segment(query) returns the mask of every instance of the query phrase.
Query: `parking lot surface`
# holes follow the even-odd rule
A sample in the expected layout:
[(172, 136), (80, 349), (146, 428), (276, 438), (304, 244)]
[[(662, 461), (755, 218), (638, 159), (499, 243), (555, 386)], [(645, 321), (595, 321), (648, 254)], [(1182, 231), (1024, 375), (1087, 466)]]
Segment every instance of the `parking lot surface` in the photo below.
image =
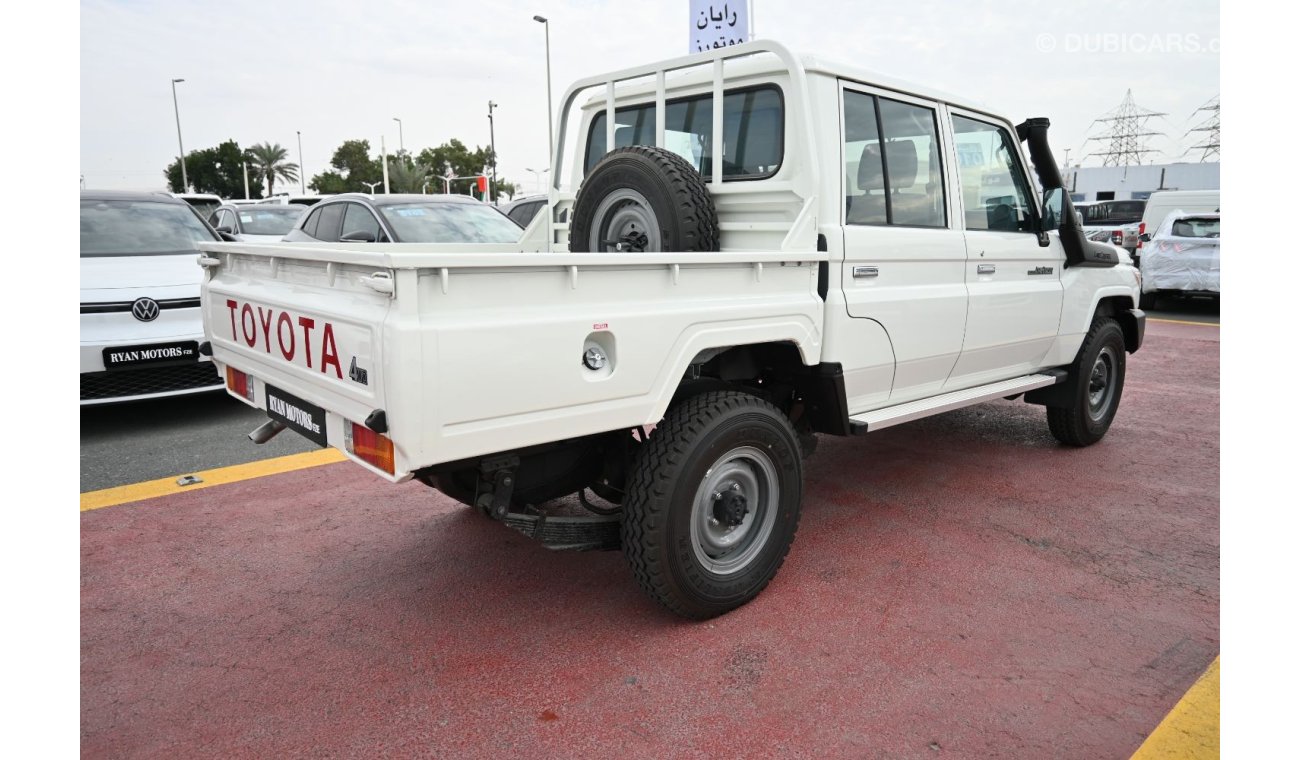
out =
[(1219, 652), (1219, 336), (1217, 327), (1151, 322), (1144, 350), (1130, 357), (1122, 407), (1108, 437), (1091, 449), (1063, 449), (1049, 435), (1042, 408), (1003, 400), (852, 439), (825, 437), (807, 466), (801, 529), (781, 573), (756, 601), (722, 618), (700, 624), (677, 619), (642, 596), (619, 553), (556, 554), (415, 482), (391, 487), (351, 463), (334, 464), (82, 513), (82, 751), (88, 757), (440, 756), (624, 757), (935, 757), (952, 751), (976, 757), (1128, 758)]

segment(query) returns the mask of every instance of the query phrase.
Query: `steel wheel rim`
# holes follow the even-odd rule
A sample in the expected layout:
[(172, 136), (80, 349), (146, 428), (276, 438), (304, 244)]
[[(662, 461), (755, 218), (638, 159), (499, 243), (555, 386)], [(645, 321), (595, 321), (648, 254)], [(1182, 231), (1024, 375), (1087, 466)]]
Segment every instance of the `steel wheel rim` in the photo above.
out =
[(632, 188), (619, 188), (605, 197), (594, 211), (589, 243), (590, 250), (601, 252), (626, 251), (662, 251), (663, 247), (657, 217), (645, 196)]
[[(730, 575), (740, 572), (753, 563), (766, 544), (774, 528), (780, 496), (777, 469), (769, 455), (756, 447), (743, 446), (725, 452), (708, 470), (694, 497), (690, 519), (690, 538), (696, 560), (707, 570), (716, 575)], [(739, 494), (745, 498), (747, 509), (739, 525), (729, 525), (718, 517), (717, 504), (729, 494)]]
[(1110, 405), (1114, 395), (1117, 363), (1117, 357), (1112, 347), (1106, 345), (1099, 353), (1094, 362), (1088, 381), (1089, 405), (1089, 414), (1093, 420), (1099, 420), (1104, 417)]

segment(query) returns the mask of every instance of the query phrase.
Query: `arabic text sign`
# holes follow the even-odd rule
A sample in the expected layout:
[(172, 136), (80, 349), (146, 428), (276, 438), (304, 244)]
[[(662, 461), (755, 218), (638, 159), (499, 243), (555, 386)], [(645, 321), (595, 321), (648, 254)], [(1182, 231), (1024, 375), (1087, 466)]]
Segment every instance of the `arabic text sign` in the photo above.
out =
[(702, 0), (690, 0), (690, 34), (689, 53), (702, 52), (745, 42), (750, 39), (750, 22), (746, 0), (732, 0), (725, 2)]

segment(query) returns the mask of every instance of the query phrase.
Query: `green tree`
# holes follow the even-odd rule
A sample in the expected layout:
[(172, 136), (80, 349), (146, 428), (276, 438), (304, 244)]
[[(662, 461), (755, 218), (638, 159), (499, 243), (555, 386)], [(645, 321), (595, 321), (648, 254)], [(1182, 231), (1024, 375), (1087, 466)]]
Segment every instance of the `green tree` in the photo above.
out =
[(368, 192), (369, 188), (363, 182), (378, 182), (382, 180), (382, 167), (379, 161), (370, 157), (370, 146), (368, 140), (348, 140), (336, 149), (331, 160), (332, 169), (317, 175), (312, 179), (310, 185), (319, 194), (335, 194), (345, 192)]
[[(444, 192), (445, 185), (441, 179), (449, 170), (454, 177), (469, 177), (485, 173), (490, 165), (492, 153), (489, 148), (476, 148), (472, 150), (457, 139), (453, 138), (448, 142), (435, 148), (426, 148), (418, 154), (416, 161), (433, 168), (434, 175), (437, 179), (436, 192)], [(451, 192), (464, 194), (467, 189), (464, 180), (452, 184)]]
[(288, 151), (279, 144), (272, 144), (264, 142), (251, 147), (248, 152), (250, 156), (252, 165), (256, 166), (259, 179), (265, 182), (268, 195), (274, 195), (274, 183), (278, 178), (287, 182), (296, 182), (298, 178), (298, 164), (287, 161)]
[[(215, 147), (191, 151), (186, 155), (185, 172), (195, 192), (215, 194), (223, 198), (244, 198), (243, 166), (248, 154), (233, 140), (228, 140)], [(168, 187), (173, 192), (187, 192), (183, 186), (180, 162), (177, 160), (168, 165), (165, 170)], [(251, 188), (253, 198), (261, 198), (259, 188)]]
[(389, 157), (389, 181), (390, 191), (394, 193), (423, 193), (426, 183), (431, 190), (436, 186), (440, 189), (442, 182), (434, 178), (433, 167), (412, 159), (408, 154), (405, 153)]

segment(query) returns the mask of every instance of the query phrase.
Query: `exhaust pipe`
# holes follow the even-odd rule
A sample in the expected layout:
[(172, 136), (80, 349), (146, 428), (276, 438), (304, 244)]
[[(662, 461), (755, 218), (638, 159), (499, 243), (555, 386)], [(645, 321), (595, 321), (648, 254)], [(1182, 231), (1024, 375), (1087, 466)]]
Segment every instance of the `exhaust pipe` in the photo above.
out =
[(272, 419), (266, 422), (248, 434), (248, 438), (255, 444), (264, 444), (286, 428), (285, 424)]

